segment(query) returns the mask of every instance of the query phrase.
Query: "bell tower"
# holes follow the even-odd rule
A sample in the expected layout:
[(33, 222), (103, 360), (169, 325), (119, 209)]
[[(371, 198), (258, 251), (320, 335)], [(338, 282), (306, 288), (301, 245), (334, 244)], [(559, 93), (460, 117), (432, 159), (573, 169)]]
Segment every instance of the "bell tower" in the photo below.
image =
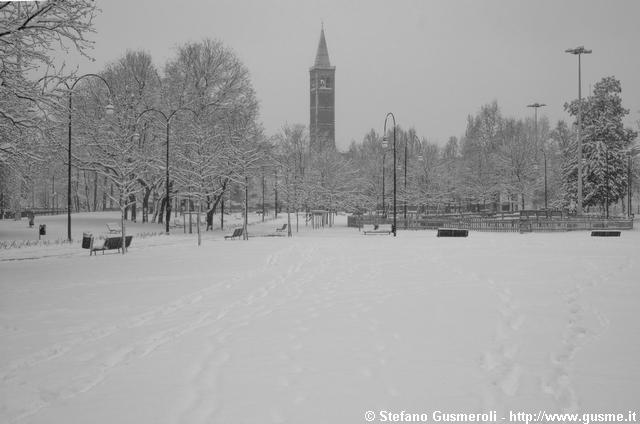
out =
[(310, 69), (310, 123), (309, 128), (310, 134), (310, 146), (312, 150), (319, 150), (329, 147), (335, 149), (335, 66), (331, 66), (328, 53), (323, 26), (322, 27), (314, 65)]

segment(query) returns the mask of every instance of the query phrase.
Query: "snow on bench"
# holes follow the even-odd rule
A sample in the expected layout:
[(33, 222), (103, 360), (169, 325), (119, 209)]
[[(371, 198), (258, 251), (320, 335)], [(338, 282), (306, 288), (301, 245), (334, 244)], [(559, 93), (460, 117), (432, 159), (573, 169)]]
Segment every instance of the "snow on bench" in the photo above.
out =
[(106, 225), (107, 229), (110, 234), (119, 233), (121, 233), (122, 232), (120, 224), (116, 223), (107, 223)]

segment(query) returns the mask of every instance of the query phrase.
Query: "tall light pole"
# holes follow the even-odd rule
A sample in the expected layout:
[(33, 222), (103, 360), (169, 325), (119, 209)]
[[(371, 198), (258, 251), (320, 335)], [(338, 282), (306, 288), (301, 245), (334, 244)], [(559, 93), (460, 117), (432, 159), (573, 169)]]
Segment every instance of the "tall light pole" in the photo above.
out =
[(393, 224), (392, 231), (395, 238), (397, 230), (396, 226), (397, 222), (396, 206), (396, 202), (397, 198), (396, 191), (397, 186), (396, 181), (396, 123), (395, 116), (390, 111), (385, 117), (383, 135), (383, 147), (387, 148), (388, 144), (388, 140), (386, 134), (386, 126), (388, 117), (391, 116), (393, 120), (393, 180), (394, 187), (393, 192)]
[(582, 186), (582, 151), (581, 128), (582, 123), (581, 100), (581, 54), (591, 54), (592, 50), (585, 49), (584, 46), (580, 46), (573, 49), (568, 49), (564, 52), (577, 55), (578, 59), (578, 93), (579, 97), (578, 110), (577, 144), (578, 155), (577, 168), (577, 214), (582, 215), (582, 203), (583, 199)]
[(534, 108), (534, 135), (536, 144), (537, 146), (538, 140), (537, 119), (537, 112), (538, 108), (546, 106), (546, 104), (542, 104), (537, 102), (532, 104), (527, 105), (527, 107), (532, 108)]
[(164, 119), (166, 130), (166, 144), (165, 167), (165, 184), (166, 192), (165, 196), (166, 200), (165, 229), (166, 234), (169, 235), (170, 231), (171, 204), (170, 193), (170, 177), (169, 168), (170, 146), (170, 122), (177, 112), (183, 110), (188, 110), (195, 114), (194, 110), (183, 108), (181, 107), (172, 111), (169, 115), (155, 108), (150, 108), (145, 110), (138, 115), (137, 122), (141, 119), (144, 114), (151, 113), (156, 113)]
[(405, 134), (404, 153), (404, 205), (403, 216), (404, 220), (404, 224), (405, 230), (407, 227), (407, 162), (408, 142), (408, 138)]
[[(385, 197), (385, 166), (386, 150), (383, 150), (382, 161), (382, 199), (381, 197), (382, 205), (382, 215), (385, 219), (386, 218)], [(383, 139), (383, 149), (387, 149), (384, 145), (384, 136)]]
[(414, 132), (413, 134), (413, 138), (417, 143), (419, 147), (420, 152), (417, 156), (417, 161), (424, 164), (425, 178), (424, 177), (425, 184), (425, 188), (427, 184), (426, 171), (426, 166), (423, 154), (424, 150), (422, 142)]
[(548, 208), (547, 185), (547, 162), (546, 151), (542, 148), (540, 149), (543, 155), (544, 163), (544, 192), (545, 208), (545, 212)]
[[(70, 87), (65, 80), (64, 83), (68, 89), (68, 171), (67, 178), (68, 176), (67, 193), (67, 229), (68, 241), (72, 242), (71, 225), (71, 210), (72, 206), (71, 195), (71, 162), (72, 158), (71, 155), (72, 133), (72, 94), (74, 89), (78, 82), (85, 78), (92, 77), (97, 78), (103, 82), (109, 91), (111, 97), (113, 98), (113, 94), (111, 88), (105, 79), (99, 75), (88, 73), (90, 74), (85, 74), (75, 79), (74, 83)], [(105, 108), (107, 115), (112, 115), (114, 111), (114, 107), (110, 102)]]
[(546, 173), (547, 169), (546, 154), (543, 148), (538, 145), (539, 141), (538, 139), (537, 116), (537, 112), (538, 108), (546, 106), (546, 104), (542, 104), (537, 102), (526, 106), (530, 108), (534, 108), (534, 136), (536, 148), (539, 148), (542, 152), (544, 156), (544, 164), (545, 176), (544, 174), (545, 182), (545, 211), (547, 208), (547, 175)]

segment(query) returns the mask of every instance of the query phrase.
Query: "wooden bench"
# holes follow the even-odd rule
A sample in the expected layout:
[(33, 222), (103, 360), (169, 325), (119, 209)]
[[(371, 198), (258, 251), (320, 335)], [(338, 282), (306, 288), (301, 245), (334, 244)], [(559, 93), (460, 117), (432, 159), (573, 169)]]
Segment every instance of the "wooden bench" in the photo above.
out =
[(236, 228), (233, 233), (232, 235), (228, 235), (223, 238), (227, 239), (233, 239), (242, 237), (243, 233), (243, 228)]
[(383, 235), (384, 234), (389, 235), (393, 232), (391, 224), (378, 224), (372, 225), (368, 224), (363, 226), (363, 235), (375, 235), (379, 234)]
[(438, 228), (437, 233), (437, 237), (467, 237), (468, 235), (468, 230), (466, 229), (444, 228)]
[[(90, 251), (90, 256), (98, 251), (102, 251), (104, 255), (104, 250), (118, 250), (119, 253), (122, 246), (122, 236), (112, 237), (106, 237), (102, 245), (98, 246), (94, 246), (94, 239), (92, 235), (88, 234), (83, 234), (82, 248), (89, 249)], [(130, 235), (125, 237), (125, 247), (128, 248), (132, 241), (132, 236)]]
[(591, 232), (591, 236), (598, 237), (620, 237), (621, 233), (621, 231), (613, 230), (597, 230)]
[(117, 223), (107, 223), (106, 225), (107, 229), (110, 234), (114, 234), (121, 233), (122, 231), (121, 226)]
[(276, 232), (282, 232), (286, 230), (287, 226), (286, 222), (282, 227), (278, 228), (276, 228)]

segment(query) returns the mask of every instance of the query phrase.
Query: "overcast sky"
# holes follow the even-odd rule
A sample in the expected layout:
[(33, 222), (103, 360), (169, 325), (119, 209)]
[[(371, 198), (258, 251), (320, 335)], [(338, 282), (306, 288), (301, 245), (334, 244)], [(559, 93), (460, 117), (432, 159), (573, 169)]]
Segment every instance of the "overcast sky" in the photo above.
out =
[(577, 97), (577, 58), (563, 50), (581, 45), (594, 51), (582, 60), (583, 93), (588, 95), (590, 86), (604, 76), (615, 75), (622, 83), (623, 104), (632, 111), (626, 124), (635, 126), (640, 114), (640, 0), (593, 1), (428, 0), (337, 0), (333, 1), (269, 0), (180, 0), (98, 0), (98, 6), (103, 10), (95, 22), (95, 62), (91, 63), (71, 56), (68, 61), (79, 66), (81, 72), (98, 71), (129, 49), (149, 51), (159, 67), (174, 54), (176, 45), (208, 37), (219, 39), (234, 50), (249, 69), (261, 108), (261, 117), (268, 135), (276, 132), (286, 123), (309, 124), (309, 67), (313, 64), (323, 20), (331, 63), (336, 67), (336, 143), (342, 150), (353, 140), (360, 142), (369, 128), (381, 132), (386, 112), (393, 111), (400, 126), (416, 128), (419, 135), (440, 143), (464, 133), (467, 115), (475, 113), (483, 104), (497, 100), (504, 115), (516, 117), (533, 116), (533, 111), (525, 106), (533, 102), (547, 103), (548, 107), (541, 110), (552, 122), (568, 118), (562, 107), (565, 101)]

